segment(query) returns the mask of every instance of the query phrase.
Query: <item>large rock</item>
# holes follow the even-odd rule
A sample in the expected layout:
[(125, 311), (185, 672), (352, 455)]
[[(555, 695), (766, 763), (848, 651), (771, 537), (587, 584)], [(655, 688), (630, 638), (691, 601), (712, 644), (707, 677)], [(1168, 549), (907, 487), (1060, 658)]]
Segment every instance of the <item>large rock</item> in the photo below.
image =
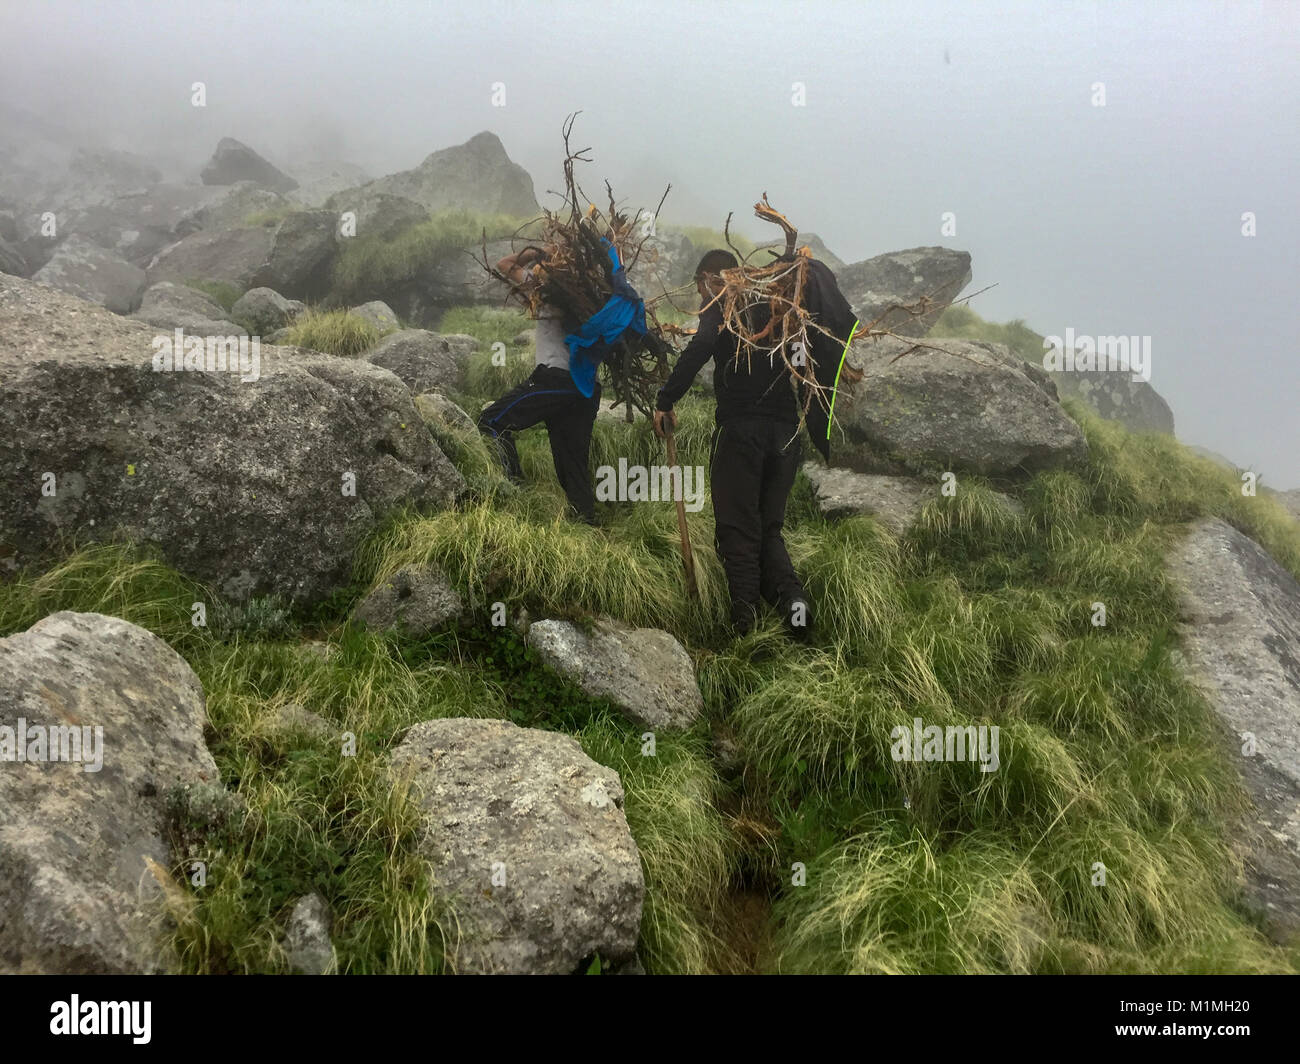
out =
[(66, 535), (102, 539), (117, 531), (158, 546), (173, 565), (236, 598), (274, 592), (299, 601), (317, 600), (348, 581), (354, 549), (386, 514), (404, 505), (448, 505), (464, 488), (463, 480), (432, 440), (401, 381), (379, 366), (290, 348), (261, 347), (258, 371), (154, 372), (152, 343), (158, 331), (23, 280), (0, 276), (0, 499), (0, 563), (23, 564), (44, 556)]
[(358, 316), (371, 324), (382, 334), (400, 330), (401, 325), (394, 311), (386, 304), (378, 300), (374, 300), (363, 304), (349, 308), (349, 313)]
[(445, 719), (415, 724), (391, 757), (395, 776), (412, 781), (425, 820), (421, 850), (431, 863), (432, 888), (450, 900), (462, 938), (449, 942), (451, 966), (463, 973), (567, 974), (582, 969), (596, 955), (616, 965), (634, 960), (644, 895), (643, 872), (623, 811), (623, 789), (617, 773), (592, 761), (572, 737), (495, 720)]
[[(1248, 900), (1260, 912), (1270, 933), (1279, 940), (1293, 939), (1300, 931), (1300, 584), (1253, 541), (1219, 519), (1207, 519), (1195, 524), (1170, 558), (1170, 574), (1180, 593), (1180, 631), (1193, 676), (1207, 693), (1231, 737), (1230, 749), (1239, 755), (1241, 774), (1258, 810), (1258, 823), (1247, 824), (1239, 839), (1245, 851), (1249, 879)], [(1254, 756), (1243, 753), (1247, 733), (1254, 738)]]
[(1131, 374), (1123, 372), (1081, 372), (1047, 371), (1055, 384), (1062, 399), (1079, 399), (1102, 417), (1119, 423), (1132, 432), (1143, 433), (1152, 432), (1173, 435), (1175, 431), (1174, 417), (1168, 404), (1149, 382), (1132, 379)]
[[(226, 196), (226, 190), (201, 186), (164, 183), (123, 194), (107, 203), (69, 212), (56, 210), (59, 234), (80, 235), (121, 256), (138, 266), (145, 267), (158, 252), (200, 228), (215, 228), (198, 222), (206, 208)], [(39, 218), (33, 214), (26, 247), (39, 248), (44, 242), (34, 227)]]
[(241, 181), (229, 186), (205, 187), (210, 196), (204, 203), (186, 212), (176, 226), (178, 235), (183, 236), (195, 231), (239, 228), (245, 225), (250, 216), (263, 212), (275, 212), (285, 207), (285, 198), (250, 181)]
[(289, 300), (271, 288), (260, 287), (249, 290), (232, 306), (231, 315), (248, 326), (254, 335), (265, 336), (290, 324), (306, 307), (301, 301)]
[(482, 132), (463, 144), (433, 152), (416, 168), (382, 177), (361, 187), (366, 192), (391, 194), (415, 201), (429, 211), (463, 209), (530, 218), (540, 213), (531, 178), (524, 169), (510, 160), (499, 138), (489, 132)]
[(929, 340), (921, 347), (888, 336), (855, 345), (848, 359), (864, 371), (864, 379), (851, 385), (842, 381), (835, 405), (832, 462), (864, 472), (902, 473), (958, 470), (987, 475), (1008, 475), (1074, 465), (1086, 459), (1087, 445), (1079, 426), (1064, 412), (1044, 371), (1011, 354), (1005, 346), (978, 341)]
[(370, 238), (391, 239), (406, 230), (429, 219), (430, 213), (427, 208), (411, 199), (382, 192), (371, 186), (363, 186), (332, 195), (324, 205), (340, 220), (345, 213), (355, 214), (355, 238)]
[(609, 700), (637, 723), (656, 729), (686, 729), (692, 725), (704, 708), (690, 655), (670, 633), (655, 629), (633, 628), (612, 619), (599, 618), (589, 634), (567, 621), (545, 620), (530, 625), (526, 638), (545, 664), (574, 683), (589, 696)]
[[(879, 318), (874, 326), (908, 336), (924, 336), (934, 324), (945, 305), (956, 297), (972, 279), (970, 254), (939, 247), (921, 247), (885, 254), (835, 270), (840, 288), (865, 326)], [(898, 309), (913, 306), (917, 311)]]
[(199, 290), (171, 282), (159, 282), (146, 289), (139, 308), (131, 317), (163, 329), (183, 329), (186, 334), (201, 336), (245, 335), (244, 329), (234, 323), (230, 315), (221, 305)]
[[(25, 632), (0, 640), (0, 730), (12, 743), (21, 717), (30, 743), (34, 729), (68, 728), (93, 742), (80, 748), (83, 761), (5, 761), (0, 768), (0, 969), (23, 972), (82, 974), (155, 972), (168, 966), (158, 936), (163, 915), (159, 887), (146, 862), (168, 870), (173, 860), (166, 841), (166, 801), (174, 788), (218, 782), (218, 770), (203, 740), (205, 702), (201, 684), (187, 663), (161, 639), (126, 621), (97, 614), (62, 612), (45, 617)], [(102, 768), (92, 769), (95, 729), (102, 729)], [(0, 757), (16, 756), (16, 751), (0, 738)]]
[(265, 227), (247, 227), (231, 230), (201, 231), (191, 234), (160, 252), (148, 265), (148, 278), (150, 285), (165, 280), (181, 283), (196, 280), (224, 282), (244, 291), (254, 286), (254, 279), (271, 254), (275, 241), (275, 231)]
[(355, 616), (368, 627), (383, 630), (400, 630), (417, 637), (422, 637), (459, 618), (463, 611), (463, 601), (442, 572), (432, 566), (406, 566), (380, 582), (357, 607)]
[(266, 263), (255, 273), (253, 285), (271, 288), (292, 299), (317, 300), (329, 290), (331, 269), (337, 250), (336, 215), (329, 211), (302, 211), (287, 215), (275, 231), (274, 242)]
[(213, 155), (201, 172), (201, 179), (204, 185), (233, 185), (241, 181), (250, 181), (257, 185), (282, 194), (297, 188), (298, 182), (282, 172), (251, 148), (235, 139), (226, 137), (219, 142)]
[(63, 291), (102, 306), (119, 314), (129, 314), (137, 308), (146, 285), (146, 272), (81, 236), (72, 235), (60, 244), (49, 261), (32, 277), (35, 281), (53, 286)]
[(410, 329), (391, 333), (363, 355), (366, 360), (393, 372), (415, 393), (456, 391), (462, 386), (469, 354), (473, 351), (474, 340), (454, 335), (442, 335), (424, 330)]

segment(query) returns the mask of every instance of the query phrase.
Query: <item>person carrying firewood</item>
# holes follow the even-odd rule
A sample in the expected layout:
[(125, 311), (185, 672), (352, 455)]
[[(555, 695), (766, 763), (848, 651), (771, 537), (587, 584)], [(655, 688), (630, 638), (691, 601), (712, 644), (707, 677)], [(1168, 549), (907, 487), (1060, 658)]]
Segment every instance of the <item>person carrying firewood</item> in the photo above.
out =
[[(595, 524), (595, 497), (588, 464), (594, 422), (600, 405), (600, 384), (593, 379), (587, 383), (590, 395), (579, 389), (570, 370), (570, 349), (566, 341), (566, 329), (559, 310), (543, 304), (537, 316), (535, 367), (529, 378), (484, 409), (477, 422), (481, 432), (498, 445), (505, 470), (512, 481), (521, 482), (523, 477), (513, 433), (545, 422), (556, 475), (574, 513), (587, 524)], [(522, 291), (535, 284), (534, 268), (556, 249), (550, 245), (543, 249), (528, 247), (497, 262), (497, 269)]]
[[(718, 401), (710, 470), (710, 490), (714, 504), (714, 539), (731, 594), (731, 623), (739, 636), (754, 630), (761, 598), (777, 608), (791, 637), (805, 641), (813, 629), (813, 612), (784, 541), (785, 507), (802, 457), (801, 420), (820, 452), (828, 454), (828, 421), (820, 406), (806, 402), (807, 416), (801, 419), (801, 390), (794, 388), (785, 359), (744, 348), (739, 336), (725, 328), (718, 301), (724, 269), (737, 269), (737, 259), (730, 251), (716, 250), (704, 255), (694, 273), (701, 303), (700, 324), (659, 392), (654, 417), (655, 433), (664, 436), (667, 425), (678, 425), (674, 408), (708, 360), (714, 360), (714, 394)], [(811, 259), (807, 265), (806, 307), (822, 329), (814, 334), (812, 355), (819, 381), (828, 382), (837, 371), (836, 357), (859, 321), (825, 265)], [(771, 318), (766, 306), (754, 306), (750, 329), (761, 334)]]

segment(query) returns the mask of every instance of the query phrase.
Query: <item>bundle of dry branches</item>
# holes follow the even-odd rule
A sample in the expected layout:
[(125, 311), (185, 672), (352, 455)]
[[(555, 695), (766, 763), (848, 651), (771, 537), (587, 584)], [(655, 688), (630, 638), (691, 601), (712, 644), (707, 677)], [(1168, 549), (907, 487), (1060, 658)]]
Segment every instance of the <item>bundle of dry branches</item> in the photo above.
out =
[[(566, 330), (572, 332), (603, 307), (615, 291), (614, 266), (609, 253), (611, 246), (626, 269), (636, 264), (654, 227), (642, 223), (642, 210), (630, 216), (618, 210), (609, 181), (605, 182), (608, 205), (604, 212), (587, 198), (576, 178), (575, 163), (591, 161), (588, 148), (573, 151), (569, 141), (578, 112), (567, 118), (562, 131), (565, 151), (563, 201), (557, 210), (544, 209), (538, 239), (531, 246), (548, 252), (534, 273), (538, 283), (517, 287), (488, 261), (485, 235), (480, 265), (492, 276), (506, 284), (534, 319), (544, 306), (560, 311)], [(652, 311), (647, 312), (647, 334), (638, 337), (628, 330), (605, 361), (616, 405), (625, 404), (629, 422), (634, 407), (648, 415), (653, 408), (655, 392), (667, 373), (667, 357), (671, 349), (662, 339)], [(668, 195), (666, 188), (655, 215)]]

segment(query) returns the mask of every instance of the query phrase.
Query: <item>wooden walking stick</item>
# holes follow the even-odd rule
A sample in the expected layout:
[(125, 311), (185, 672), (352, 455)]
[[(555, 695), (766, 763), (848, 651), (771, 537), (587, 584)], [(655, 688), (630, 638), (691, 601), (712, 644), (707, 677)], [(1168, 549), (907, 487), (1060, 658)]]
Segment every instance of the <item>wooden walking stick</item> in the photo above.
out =
[[(684, 565), (687, 591), (691, 598), (698, 599), (698, 594), (693, 557), (686, 520), (683, 491), (674, 491), (682, 557)], [(683, 471), (678, 463), (673, 426), (665, 418), (663, 426), (670, 469), (676, 469), (677, 483), (684, 487)]]

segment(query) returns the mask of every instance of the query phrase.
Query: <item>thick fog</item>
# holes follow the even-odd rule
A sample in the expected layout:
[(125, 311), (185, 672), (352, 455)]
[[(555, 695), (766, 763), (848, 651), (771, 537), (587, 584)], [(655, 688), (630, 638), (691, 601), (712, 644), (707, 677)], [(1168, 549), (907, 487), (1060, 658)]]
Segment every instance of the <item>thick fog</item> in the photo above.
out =
[[(630, 206), (652, 206), (671, 181), (664, 220), (719, 227), (731, 210), (748, 236), (767, 236), (748, 210), (761, 193), (848, 263), (898, 248), (939, 244), (971, 251), (973, 261), (974, 310), (995, 321), (1023, 318), (1040, 333), (1151, 336), (1154, 385), (1173, 408), (1180, 438), (1222, 453), (1278, 488), (1300, 487), (1300, 361), (1293, 320), (1300, 263), (1296, 194), (1300, 184), (1300, 4), (1125, 4), (589, 3), (133, 3), (2, 3), (0, 14), (0, 141), (34, 133), (145, 153), (170, 176), (192, 179), (222, 136), (238, 137), (281, 166), (312, 159), (349, 160), (376, 176), (416, 165), (429, 153), (491, 129), (533, 177), (540, 202), (558, 183), (564, 115), (581, 109), (576, 138), (596, 159), (583, 175), (590, 193), (606, 176)], [(190, 105), (194, 82), (206, 84), (206, 108)], [(1245, 212), (1255, 216), (1256, 236), (1242, 235)], [(955, 215), (956, 235), (941, 231), (945, 211)]]

